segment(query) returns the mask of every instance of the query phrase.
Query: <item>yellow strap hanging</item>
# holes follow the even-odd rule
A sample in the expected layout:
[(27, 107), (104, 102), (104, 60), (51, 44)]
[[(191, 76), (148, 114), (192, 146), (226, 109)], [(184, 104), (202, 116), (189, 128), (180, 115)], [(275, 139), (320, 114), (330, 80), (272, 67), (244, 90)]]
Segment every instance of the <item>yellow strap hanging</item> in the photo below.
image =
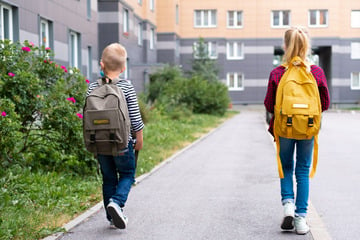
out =
[(313, 178), (316, 172), (317, 165), (318, 161), (318, 135), (317, 135), (315, 136), (314, 137), (314, 143), (313, 156), (313, 160), (312, 167), (309, 177), (312, 178)]

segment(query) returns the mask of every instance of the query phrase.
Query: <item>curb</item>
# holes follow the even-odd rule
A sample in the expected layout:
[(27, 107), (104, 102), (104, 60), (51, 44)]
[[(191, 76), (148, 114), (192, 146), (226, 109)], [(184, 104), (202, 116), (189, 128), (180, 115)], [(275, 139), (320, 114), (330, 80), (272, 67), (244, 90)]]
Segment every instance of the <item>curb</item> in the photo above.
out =
[[(141, 175), (135, 178), (135, 186), (139, 184), (148, 177), (153, 174), (161, 168), (172, 161), (178, 156), (184, 152), (191, 148), (211, 135), (216, 131), (221, 128), (222, 128), (225, 123), (229, 120), (236, 116), (235, 114), (234, 116), (226, 120), (217, 127), (212, 130), (201, 137), (175, 153), (174, 154), (157, 165), (149, 172)], [(101, 201), (80, 215), (75, 218), (61, 227), (66, 231), (62, 232), (55, 233), (42, 239), (43, 240), (58, 240), (63, 237), (65, 233), (69, 232), (69, 231), (85, 221), (92, 216), (100, 211), (103, 207), (103, 201)]]

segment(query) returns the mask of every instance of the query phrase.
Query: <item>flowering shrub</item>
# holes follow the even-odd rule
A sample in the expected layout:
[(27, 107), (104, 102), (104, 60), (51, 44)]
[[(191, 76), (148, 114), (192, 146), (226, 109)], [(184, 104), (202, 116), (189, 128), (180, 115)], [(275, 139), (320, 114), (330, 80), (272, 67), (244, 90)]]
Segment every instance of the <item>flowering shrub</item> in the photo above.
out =
[(96, 163), (90, 154), (84, 148), (82, 132), (82, 109), (88, 82), (77, 68), (69, 68), (59, 65), (52, 61), (53, 53), (50, 48), (37, 47), (26, 41), (22, 44), (18, 43), (11, 43), (6, 40), (0, 42), (0, 80), (0, 164), (4, 167), (14, 164), (18, 164), (36, 169), (54, 170), (61, 171), (65, 170), (80, 173), (86, 173), (95, 169)]

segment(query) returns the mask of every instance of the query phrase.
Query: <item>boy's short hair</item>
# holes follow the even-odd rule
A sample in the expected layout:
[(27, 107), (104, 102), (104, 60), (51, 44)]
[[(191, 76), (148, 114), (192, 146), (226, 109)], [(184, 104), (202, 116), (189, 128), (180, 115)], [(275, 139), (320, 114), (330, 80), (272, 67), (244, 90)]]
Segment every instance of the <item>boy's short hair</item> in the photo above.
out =
[(127, 57), (127, 53), (126, 50), (121, 44), (117, 43), (113, 43), (105, 47), (105, 48), (102, 53), (102, 57), (101, 60), (104, 64), (104, 68), (109, 71), (115, 71), (122, 70), (124, 69)]

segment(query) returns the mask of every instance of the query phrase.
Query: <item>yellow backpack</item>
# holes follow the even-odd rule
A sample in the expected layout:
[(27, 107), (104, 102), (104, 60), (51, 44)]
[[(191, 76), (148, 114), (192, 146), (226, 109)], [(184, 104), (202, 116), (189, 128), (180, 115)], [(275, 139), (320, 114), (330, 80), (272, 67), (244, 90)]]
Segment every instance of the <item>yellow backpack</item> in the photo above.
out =
[(276, 100), (274, 112), (275, 116), (274, 125), (274, 134), (277, 147), (277, 156), (278, 170), (280, 178), (284, 178), (280, 156), (280, 150), (279, 137), (301, 140), (314, 138), (313, 162), (310, 177), (313, 177), (316, 171), (318, 156), (318, 134), (320, 129), (321, 115), (321, 102), (317, 83), (314, 77), (304, 62), (300, 57), (294, 57), (288, 65), (282, 65), (287, 68), (278, 85), (276, 95)]

